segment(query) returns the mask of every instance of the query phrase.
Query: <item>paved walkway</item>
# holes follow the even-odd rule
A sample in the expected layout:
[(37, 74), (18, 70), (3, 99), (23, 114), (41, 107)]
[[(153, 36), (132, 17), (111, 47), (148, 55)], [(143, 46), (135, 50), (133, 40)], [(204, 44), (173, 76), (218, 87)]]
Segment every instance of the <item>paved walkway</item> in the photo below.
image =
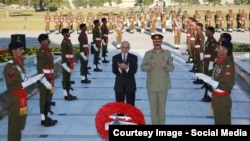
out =
[[(80, 81), (79, 63), (77, 63), (72, 79), (77, 83), (73, 85), (74, 90), (73, 94), (77, 96), (79, 100), (71, 102), (65, 101), (63, 98), (63, 92), (61, 84), (61, 77), (57, 78), (55, 84), (54, 102), (56, 102), (56, 106), (51, 108), (56, 113), (50, 117), (54, 118), (58, 120), (58, 124), (53, 127), (49, 127), (45, 128), (40, 125), (39, 102), (39, 93), (30, 98), (28, 102), (29, 108), (29, 113), (25, 130), (22, 132), (23, 136), (23, 141), (54, 141), (58, 140), (65, 141), (99, 141), (103, 140), (96, 131), (95, 124), (95, 117), (96, 113), (102, 105), (115, 100), (113, 88), (114, 82), (114, 75), (111, 70), (111, 63), (105, 64), (101, 64), (101, 68), (104, 72), (96, 72), (90, 71), (91, 75), (89, 77), (92, 82), (91, 84), (81, 84)], [(169, 91), (166, 108), (166, 124), (169, 125), (175, 124), (182, 125), (190, 124), (195, 125), (201, 124), (208, 125), (213, 125), (213, 118), (210, 113), (210, 103), (199, 102), (203, 96), (204, 90), (200, 89), (201, 85), (195, 85), (191, 82), (196, 79), (194, 74), (189, 72), (192, 66), (191, 64), (186, 64), (187, 56), (182, 56), (181, 52), (185, 50), (185, 46), (184, 33), (182, 37), (182, 47), (178, 50), (172, 48), (173, 40), (172, 33), (166, 32), (164, 35), (163, 48), (166, 48), (170, 50), (174, 59), (175, 70), (171, 73), (172, 87)], [(250, 125), (250, 101), (249, 92), (247, 93), (241, 89), (237, 82), (232, 91), (232, 99), (233, 103), (232, 108), (232, 124)], [(140, 66), (145, 51), (152, 48), (152, 42), (150, 38), (150, 34), (146, 33), (142, 34), (137, 32), (133, 34), (125, 32), (123, 35), (123, 40), (127, 40), (131, 42), (131, 52), (138, 56), (138, 65)], [(137, 85), (138, 89), (136, 93), (136, 100), (135, 104), (143, 113), (145, 118), (146, 124), (151, 124), (149, 112), (149, 106), (148, 99), (145, 87), (146, 73), (141, 71), (139, 66), (136, 76)], [(38, 46), (37, 37), (42, 31), (17, 31), (14, 33), (25, 33), (27, 38), (27, 46)], [(0, 121), (0, 140), (6, 140), (7, 130), (7, 116)], [(109, 51), (108, 56), (110, 61), (113, 55), (121, 51), (114, 48), (115, 35), (110, 33)], [(233, 42), (241, 41), (249, 43), (249, 32), (243, 33), (233, 33)], [(0, 32), (0, 46), (7, 45), (11, 35), (15, 32), (5, 32)], [(51, 46), (60, 44), (62, 37), (62, 35), (50, 34)], [(77, 33), (72, 33), (71, 38), (73, 44), (77, 45)], [(92, 36), (90, 33), (89, 39), (91, 42)], [(93, 59), (91, 55), (90, 62), (90, 66)], [(218, 33), (215, 34), (216, 38), (218, 39)]]

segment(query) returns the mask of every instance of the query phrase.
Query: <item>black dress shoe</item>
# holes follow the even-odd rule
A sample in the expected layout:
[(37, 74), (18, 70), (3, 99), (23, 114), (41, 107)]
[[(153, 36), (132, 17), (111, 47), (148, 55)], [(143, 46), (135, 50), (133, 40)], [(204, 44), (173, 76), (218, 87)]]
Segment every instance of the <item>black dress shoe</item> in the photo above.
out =
[(86, 80), (81, 80), (81, 84), (82, 83), (88, 84), (91, 83), (91, 80), (85, 79)]
[(70, 94), (66, 95), (68, 96), (64, 96), (64, 99), (68, 101), (72, 101), (77, 99), (77, 97)]
[(91, 69), (91, 67), (86, 67), (89, 69)]
[(192, 82), (195, 84), (203, 84), (204, 83), (203, 80), (199, 79), (196, 80)]
[(93, 70), (96, 72), (102, 72), (102, 69), (97, 68)]
[(107, 60), (103, 60), (102, 63), (109, 63), (109, 61)]
[(57, 122), (57, 120), (54, 120), (48, 117), (46, 119), (41, 121), (41, 125), (46, 127), (50, 127), (55, 125)]
[(204, 97), (203, 97), (201, 101), (206, 102), (211, 102), (211, 100), (210, 96), (206, 96)]

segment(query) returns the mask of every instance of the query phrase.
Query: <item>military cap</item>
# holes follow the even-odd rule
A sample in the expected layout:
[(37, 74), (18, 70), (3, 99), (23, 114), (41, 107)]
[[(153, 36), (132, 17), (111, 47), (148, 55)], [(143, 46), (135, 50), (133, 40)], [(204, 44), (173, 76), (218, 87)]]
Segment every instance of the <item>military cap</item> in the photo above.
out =
[(49, 38), (47, 34), (40, 34), (38, 37), (38, 41), (40, 42), (45, 40)]
[(163, 35), (159, 34), (155, 34), (151, 36), (151, 39), (154, 41), (162, 41), (163, 39)]
[(65, 33), (69, 33), (69, 29), (68, 28), (64, 28), (63, 30), (62, 28), (61, 34), (64, 35)]
[(19, 48), (24, 47), (24, 44), (21, 42), (13, 41), (15, 42), (10, 42), (8, 47), (10, 54), (12, 50)]
[(222, 41), (217, 44), (225, 48), (230, 52), (232, 52), (233, 45), (232, 44), (230, 41), (224, 40), (226, 41)]

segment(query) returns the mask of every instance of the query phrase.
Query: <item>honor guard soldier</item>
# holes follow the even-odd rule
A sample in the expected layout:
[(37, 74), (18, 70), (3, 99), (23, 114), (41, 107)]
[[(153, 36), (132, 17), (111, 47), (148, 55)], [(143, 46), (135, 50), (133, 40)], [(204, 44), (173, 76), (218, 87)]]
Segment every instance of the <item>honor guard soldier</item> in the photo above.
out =
[(50, 33), (50, 28), (51, 18), (48, 11), (47, 13), (46, 11), (45, 20), (45, 31), (47, 34)]
[(193, 63), (193, 68), (189, 71), (191, 72), (195, 72), (197, 71), (197, 67), (195, 63), (194, 64), (195, 57), (194, 52), (195, 44), (196, 30), (197, 22), (194, 18), (190, 18), (191, 23), (190, 24), (190, 39), (191, 53), (190, 51), (191, 56), (190, 56)]
[(93, 22), (94, 18), (92, 12), (89, 12), (87, 16), (87, 31), (89, 34), (92, 33), (93, 27)]
[(149, 23), (151, 35), (154, 35), (156, 32), (156, 25), (157, 19), (156, 14), (153, 10), (150, 15), (150, 18)]
[(240, 31), (241, 27), (241, 10), (239, 8), (237, 15), (236, 13), (236, 17), (237, 23), (236, 21), (237, 25), (237, 30)]
[[(204, 74), (205, 74), (211, 77), (214, 66), (216, 56), (216, 52), (215, 50), (217, 46), (217, 42), (215, 38), (214, 39), (214, 34), (215, 30), (214, 27), (208, 26), (210, 27), (207, 27), (205, 34), (207, 38), (206, 43), (205, 41), (204, 58)], [(205, 89), (204, 95), (202, 99), (203, 102), (210, 102), (211, 100), (211, 93), (212, 89), (210, 85), (205, 82), (204, 81), (204, 86), (203, 86)]]
[(122, 26), (123, 26), (121, 22), (120, 22), (116, 24), (115, 30), (116, 44), (117, 49), (120, 49), (122, 38), (122, 32), (123, 34), (122, 30)]
[(36, 83), (44, 75), (37, 75), (31, 78), (26, 78), (25, 75), (25, 69), (23, 59), (23, 55), (25, 52), (23, 43), (19, 42), (11, 42), (8, 47), (9, 51), (11, 55), (11, 60), (8, 61), (5, 66), (3, 71), (4, 77), (5, 82), (7, 90), (6, 101), (6, 108), (8, 112), (8, 127), (7, 131), (8, 131), (7, 135), (8, 141), (21, 141), (22, 135), (22, 131), (25, 128), (28, 111), (27, 93), (26, 88), (32, 84)]
[(95, 65), (94, 67), (94, 71), (96, 72), (100, 72), (103, 70), (98, 67), (99, 63), (98, 61), (99, 59), (100, 52), (102, 48), (102, 37), (100, 29), (100, 24), (99, 20), (94, 20), (94, 27), (92, 31), (93, 37), (93, 43), (92, 45), (94, 49), (94, 57), (93, 64)]
[(140, 25), (141, 33), (144, 33), (146, 28), (146, 14), (142, 11), (139, 19), (140, 21), (139, 20)]
[(103, 59), (102, 63), (108, 63), (110, 62), (106, 59), (108, 50), (107, 51), (108, 46), (108, 42), (109, 28), (107, 26), (107, 20), (106, 18), (102, 18), (101, 35), (102, 33), (102, 52), (101, 50)]
[(61, 43), (61, 47), (62, 65), (62, 69), (63, 67), (62, 74), (63, 76), (62, 80), (62, 84), (64, 95), (64, 99), (68, 101), (76, 100), (77, 98), (77, 97), (70, 94), (70, 90), (73, 90), (71, 86), (72, 82), (73, 83), (75, 82), (70, 80), (71, 76), (71, 72), (72, 74), (74, 71), (74, 59), (73, 46), (70, 39), (69, 40), (70, 35), (69, 30), (68, 28), (63, 28), (61, 34), (62, 32), (63, 38), (63, 39)]
[(59, 11), (57, 12), (56, 13), (54, 16), (55, 30), (56, 34), (60, 33), (59, 32), (60, 19), (60, 15)]
[(198, 24), (201, 20), (201, 16), (200, 13), (196, 10), (194, 16), (193, 14), (193, 18), (197, 21)]
[(174, 36), (174, 43), (175, 49), (179, 49), (180, 48), (180, 44), (181, 36), (182, 23), (179, 16), (177, 16), (175, 22), (173, 24), (174, 28), (173, 32)]
[(233, 27), (234, 15), (232, 10), (229, 10), (228, 14), (226, 16), (227, 25), (227, 29), (230, 33), (231, 32), (233, 31)]
[(212, 96), (211, 107), (213, 112), (214, 118), (214, 124), (217, 125), (231, 125), (231, 115), (232, 103), (231, 92), (235, 84), (235, 64), (231, 57), (232, 53), (232, 43), (229, 41), (220, 41), (216, 47), (217, 57), (212, 75), (210, 76), (204, 74), (198, 73), (195, 75), (198, 77), (210, 85), (211, 85), (212, 89)]
[(88, 84), (91, 83), (91, 80), (88, 79), (88, 73), (89, 75), (88, 68), (89, 52), (89, 46), (88, 37), (86, 33), (87, 32), (87, 28), (86, 24), (80, 24), (81, 33), (79, 34), (78, 39), (80, 46), (80, 57), (81, 55), (80, 60), (81, 66), (80, 66), (81, 82), (82, 83)]
[(64, 24), (63, 26), (64, 21), (64, 17), (61, 11), (60, 13), (60, 20), (59, 31), (61, 34), (61, 29), (62, 31)]
[[(197, 66), (197, 72), (202, 73), (204, 72), (204, 67), (203, 63), (204, 55), (204, 44), (205, 38), (202, 31), (203, 27), (203, 24), (202, 23), (198, 23), (196, 27), (195, 45), (194, 48), (194, 65)], [(203, 81), (200, 79), (198, 78), (194, 81), (192, 82), (195, 84), (203, 84)]]
[(246, 25), (247, 13), (246, 15), (244, 8), (241, 13), (241, 18), (240, 16), (241, 21), (240, 19), (241, 25), (241, 32), (244, 32), (246, 28), (245, 25)]
[(166, 29), (166, 27), (167, 17), (165, 12), (162, 12), (161, 17), (161, 27), (162, 33), (165, 33)]
[(126, 18), (123, 12), (121, 11), (118, 18), (117, 22), (121, 22), (122, 24), (122, 31), (123, 33), (125, 28), (126, 22)]
[(185, 10), (182, 16), (182, 28), (184, 32), (187, 32), (187, 24), (189, 16), (188, 12), (186, 11)]
[(76, 18), (76, 31), (77, 33), (81, 32), (80, 28), (80, 24), (84, 23), (83, 22), (83, 15), (79, 12), (78, 11)]
[(114, 17), (113, 12), (109, 12), (108, 19), (108, 24), (107, 22), (108, 28), (110, 33), (113, 33), (114, 27), (114, 19), (115, 21)]
[(189, 56), (187, 61), (185, 62), (188, 63), (193, 63), (193, 56), (191, 44), (191, 22), (192, 18), (188, 18), (186, 26), (186, 37), (187, 51), (188, 56)]
[(206, 14), (205, 15), (205, 29), (207, 29), (207, 27), (211, 26), (212, 18), (212, 16), (210, 10), (207, 10)]
[(40, 80), (40, 84), (39, 82), (38, 85), (40, 93), (40, 109), (41, 121), (41, 125), (47, 127), (54, 126), (57, 122), (57, 120), (55, 120), (51, 119), (48, 115), (49, 113), (53, 114), (53, 112), (51, 110), (51, 106), (55, 106), (55, 102), (52, 101), (52, 99), (54, 91), (54, 57), (49, 46), (50, 41), (48, 35), (46, 34), (41, 34), (38, 36), (38, 40), (41, 46), (39, 48), (37, 52), (36, 58), (37, 60), (37, 70), (38, 74), (44, 74), (44, 77)]
[(130, 33), (134, 33), (135, 29), (135, 25), (136, 17), (134, 11), (130, 11), (130, 14), (128, 18), (129, 22), (128, 21), (129, 25), (128, 23), (129, 26), (129, 29)]
[(222, 31), (223, 15), (221, 10), (219, 10), (216, 17), (216, 23), (218, 27), (217, 26), (217, 31), (220, 32)]

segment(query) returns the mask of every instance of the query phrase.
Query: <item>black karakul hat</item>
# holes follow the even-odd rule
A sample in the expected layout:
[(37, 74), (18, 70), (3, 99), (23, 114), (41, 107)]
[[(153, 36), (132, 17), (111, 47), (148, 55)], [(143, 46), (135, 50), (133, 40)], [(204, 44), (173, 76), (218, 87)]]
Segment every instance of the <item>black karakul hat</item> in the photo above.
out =
[(151, 36), (151, 39), (154, 41), (162, 41), (164, 37), (164, 36), (160, 34), (155, 34)]
[(217, 44), (225, 48), (229, 51), (231, 52), (233, 47), (232, 43), (231, 42), (226, 40), (227, 41), (222, 41)]
[(64, 28), (63, 30), (62, 28), (61, 34), (64, 35), (65, 33), (69, 33), (69, 29), (68, 28)]
[(13, 41), (15, 42), (10, 42), (8, 47), (9, 51), (19, 48), (24, 47), (24, 44), (21, 42)]
[(40, 42), (45, 40), (49, 38), (47, 34), (40, 34), (38, 38), (39, 43)]

